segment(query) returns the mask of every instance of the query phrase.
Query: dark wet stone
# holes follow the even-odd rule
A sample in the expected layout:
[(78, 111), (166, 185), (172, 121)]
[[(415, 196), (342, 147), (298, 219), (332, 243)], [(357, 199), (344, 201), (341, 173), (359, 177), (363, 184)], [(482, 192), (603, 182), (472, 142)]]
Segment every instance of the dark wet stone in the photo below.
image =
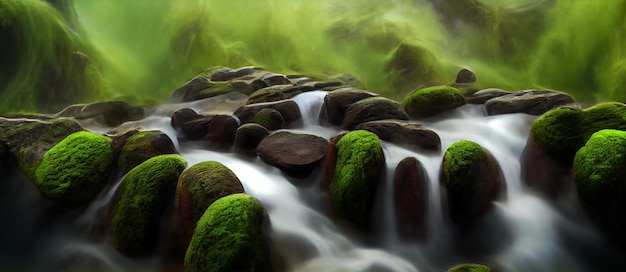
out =
[(371, 97), (356, 102), (348, 106), (341, 126), (345, 129), (352, 129), (359, 124), (366, 122), (372, 121), (390, 119), (403, 120), (407, 120), (410, 118), (398, 102), (382, 97)]
[(393, 185), (394, 199), (398, 233), (401, 238), (416, 241), (424, 241), (426, 238), (427, 214), (428, 206), (429, 184), (427, 175), (423, 166), (415, 157), (410, 157), (404, 159), (398, 164), (394, 173)]
[(342, 124), (347, 107), (351, 104), (363, 99), (376, 96), (379, 96), (375, 93), (353, 88), (342, 88), (328, 93), (324, 98), (324, 102), (320, 114), (320, 118), (323, 122), (327, 122), (331, 125), (338, 126)]
[(373, 121), (360, 124), (353, 129), (357, 130), (360, 129), (367, 130), (376, 134), (381, 139), (399, 145), (408, 145), (416, 147), (417, 149), (439, 151), (441, 147), (441, 142), (440, 137), (436, 133), (421, 125), (417, 124), (412, 124), (391, 120), (382, 120), (378, 121)]
[(571, 96), (562, 92), (547, 90), (525, 90), (491, 99), (485, 103), (485, 106), (489, 115), (505, 114), (510, 113), (525, 113), (535, 115), (540, 115), (559, 106), (571, 104), (575, 102)]
[(262, 140), (266, 137), (270, 135), (270, 133), (268, 129), (258, 124), (254, 123), (249, 123), (240, 126), (236, 132), (234, 146), (238, 148), (249, 151), (250, 150), (254, 150)]
[(505, 91), (501, 89), (493, 88), (488, 88), (490, 89), (486, 89), (475, 92), (464, 96), (466, 103), (471, 104), (483, 104), (489, 100), (493, 98), (499, 97), (510, 94), (512, 93)]
[(328, 140), (317, 136), (305, 134), (296, 134), (288, 132), (277, 132), (263, 139), (256, 148), (257, 155), (267, 163), (275, 166), (279, 168), (289, 175), (297, 177), (304, 177), (309, 175), (326, 155), (328, 148)]
[(302, 116), (299, 108), (296, 102), (292, 100), (282, 100), (282, 101), (263, 103), (248, 105), (243, 106), (236, 110), (234, 114), (240, 119), (241, 123), (247, 123), (260, 111), (265, 108), (269, 108), (277, 110), (283, 117), (287, 127), (293, 124), (297, 121), (301, 121)]

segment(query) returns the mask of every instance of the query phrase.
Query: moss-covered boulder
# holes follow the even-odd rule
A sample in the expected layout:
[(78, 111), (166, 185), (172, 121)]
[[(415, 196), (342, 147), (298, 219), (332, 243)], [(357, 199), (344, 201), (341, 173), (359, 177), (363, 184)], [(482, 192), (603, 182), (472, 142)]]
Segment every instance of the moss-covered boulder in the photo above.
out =
[(451, 219), (458, 224), (470, 223), (481, 216), (490, 211), (493, 206), (493, 201), (497, 200), (503, 191), (505, 185), (498, 164), (488, 151), (484, 149), (478, 144), (471, 141), (463, 140), (455, 143), (448, 147), (444, 155), (441, 171), (441, 181), (446, 193), (446, 197), (443, 201)]
[(282, 128), (286, 125), (285, 120), (281, 113), (278, 110), (270, 108), (264, 108), (257, 112), (249, 121), (251, 123), (255, 123), (261, 125), (269, 130), (277, 130)]
[(230, 169), (219, 162), (213, 161), (206, 161), (194, 165), (184, 171), (179, 177), (176, 189), (176, 196), (175, 203), (185, 222), (187, 243), (189, 242), (198, 221), (205, 211), (215, 200), (228, 195), (245, 192), (243, 186), (238, 178)]
[(198, 222), (195, 232), (186, 253), (184, 262), (185, 270), (189, 272), (202, 271), (272, 271), (271, 267), (268, 246), (263, 233), (263, 227), (267, 222), (268, 218), (264, 207), (254, 198), (245, 194), (235, 194), (218, 199), (210, 205)]
[(453, 267), (448, 270), (448, 272), (489, 272), (492, 270), (487, 266), (479, 264), (462, 264)]
[(8, 119), (0, 118), (0, 141), (3, 141), (9, 148), (11, 152), (16, 158), (21, 170), (33, 181), (35, 180), (35, 171), (48, 150), (71, 134), (77, 132), (84, 130), (76, 121), (69, 119), (56, 119), (47, 121), (16, 119)]
[(521, 161), (523, 180), (530, 186), (541, 192), (553, 197), (557, 196), (562, 192), (568, 190), (572, 185), (569, 175), (575, 154), (587, 141), (593, 133), (603, 129), (609, 129), (626, 130), (626, 105), (619, 103), (602, 103), (583, 110), (571, 107), (564, 107), (551, 110), (536, 120), (531, 125), (530, 134)]
[(610, 240), (618, 242), (622, 248), (626, 248), (626, 235), (623, 230), (626, 226), (626, 178), (626, 132), (617, 130), (600, 130), (592, 135), (584, 146), (576, 153), (573, 164), (576, 188), (583, 207), (592, 221), (608, 234)]
[(375, 193), (379, 185), (379, 179), (384, 168), (385, 160), (380, 140), (374, 133), (362, 130), (357, 130), (349, 133), (342, 137), (336, 144), (337, 152), (336, 162), (332, 179), (329, 186), (332, 209), (335, 215), (339, 218), (354, 224), (356, 226), (367, 229), (369, 227), (373, 210)]
[(349, 105), (346, 110), (342, 125), (343, 129), (352, 129), (357, 125), (365, 122), (388, 119), (403, 120), (407, 120), (410, 118), (399, 103), (390, 99), (382, 97), (370, 97), (358, 101)]
[(95, 196), (104, 186), (108, 180), (110, 171), (114, 161), (114, 155), (111, 138), (90, 132), (77, 132), (70, 135), (54, 146), (44, 155), (43, 159), (35, 171), (35, 183), (45, 197), (67, 206), (76, 206), (84, 204)]
[(408, 94), (401, 103), (405, 110), (411, 118), (424, 118), (436, 115), (466, 104), (465, 100), (459, 90), (453, 87), (447, 86), (434, 86), (416, 90)]
[(141, 255), (149, 253), (154, 249), (159, 240), (160, 222), (165, 208), (173, 201), (177, 181), (179, 176), (186, 167), (186, 161), (178, 155), (169, 154), (153, 157), (134, 168), (122, 180), (117, 192), (119, 199), (116, 205), (111, 223), (111, 242), (114, 247), (124, 254), (133, 255)]
[(176, 154), (177, 151), (171, 139), (165, 134), (159, 131), (141, 131), (128, 138), (122, 147), (120, 155), (118, 159), (118, 170), (124, 173), (126, 173), (143, 162), (152, 157), (165, 154)]

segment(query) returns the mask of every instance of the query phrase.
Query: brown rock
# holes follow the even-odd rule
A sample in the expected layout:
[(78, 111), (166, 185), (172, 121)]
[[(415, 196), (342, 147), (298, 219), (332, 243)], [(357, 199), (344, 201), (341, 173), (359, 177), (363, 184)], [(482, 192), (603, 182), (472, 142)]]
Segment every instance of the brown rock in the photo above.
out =
[(510, 94), (510, 92), (505, 91), (501, 89), (493, 88), (489, 88), (491, 89), (486, 89), (475, 92), (464, 96), (466, 103), (471, 104), (483, 104), (489, 100), (493, 98), (499, 97)]
[(268, 129), (258, 124), (254, 123), (249, 123), (240, 126), (236, 132), (234, 146), (245, 151), (255, 150), (259, 143), (266, 137), (270, 135), (270, 133)]
[(283, 100), (281, 101), (273, 102), (256, 104), (248, 105), (243, 106), (236, 110), (234, 114), (239, 118), (242, 123), (248, 123), (255, 115), (258, 112), (265, 108), (269, 108), (277, 110), (283, 117), (285, 121), (287, 127), (293, 124), (298, 121), (301, 121), (302, 116), (299, 108), (295, 101), (291, 100)]
[(309, 175), (315, 167), (324, 157), (328, 150), (328, 140), (317, 136), (305, 134), (296, 134), (288, 132), (277, 132), (263, 139), (256, 148), (257, 155), (267, 163), (275, 166), (279, 168), (289, 175), (297, 177), (304, 177)]
[(548, 111), (557, 107), (574, 103), (574, 99), (566, 93), (548, 90), (525, 90), (491, 99), (485, 103), (485, 106), (489, 115), (505, 114), (510, 113), (525, 113), (535, 115), (540, 115)]
[(441, 141), (439, 135), (423, 126), (418, 124), (411, 124), (403, 122), (391, 120), (382, 120), (378, 121), (373, 121), (360, 124), (353, 129), (357, 130), (361, 129), (375, 133), (380, 139), (399, 145), (410, 145), (422, 150), (439, 151), (441, 147)]
[(347, 109), (341, 126), (345, 129), (352, 129), (359, 124), (366, 122), (372, 121), (389, 119), (404, 120), (409, 120), (409, 117), (402, 107), (398, 102), (382, 97), (372, 97), (361, 100), (349, 105)]
[(351, 104), (366, 98), (378, 96), (377, 94), (362, 90), (351, 88), (342, 88), (328, 93), (324, 98), (324, 102), (320, 114), (320, 118), (322, 122), (327, 122), (331, 125), (338, 126), (342, 124), (347, 107)]
[(415, 241), (423, 241), (426, 237), (426, 215), (428, 208), (429, 182), (425, 171), (421, 163), (415, 157), (410, 157), (402, 160), (397, 166), (394, 175), (394, 195), (395, 211), (397, 222), (397, 228), (399, 236), (403, 239), (409, 239)]

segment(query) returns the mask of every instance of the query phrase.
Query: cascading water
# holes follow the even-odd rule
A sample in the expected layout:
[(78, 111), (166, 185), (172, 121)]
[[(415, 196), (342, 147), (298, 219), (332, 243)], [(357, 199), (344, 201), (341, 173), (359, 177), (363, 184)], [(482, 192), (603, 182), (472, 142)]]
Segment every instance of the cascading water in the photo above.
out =
[[(524, 188), (520, 179), (520, 157), (528, 135), (529, 124), (535, 117), (523, 114), (487, 116), (482, 107), (468, 105), (433, 119), (425, 120), (422, 124), (437, 132), (441, 136), (443, 150), (456, 141), (464, 139), (475, 141), (491, 152), (499, 163), (507, 185), (507, 198), (497, 203), (497, 208), (483, 219), (478, 230), (470, 233), (469, 241), (475, 244), (475, 252), (469, 252), (456, 241), (456, 229), (448, 221), (441, 207), (439, 176), (442, 154), (418, 152), (385, 142), (384, 147), (388, 173), (393, 172), (398, 162), (406, 157), (416, 157), (422, 162), (430, 182), (426, 241), (417, 243), (401, 240), (395, 232), (395, 220), (393, 216), (392, 182), (389, 175), (379, 188), (375, 218), (378, 223), (371, 237), (364, 237), (335, 223), (326, 208), (326, 199), (320, 188), (321, 173), (317, 172), (305, 180), (298, 180), (284, 175), (280, 170), (265, 163), (258, 158), (235, 153), (214, 151), (177, 140), (176, 133), (169, 124), (169, 114), (178, 108), (195, 107), (200, 113), (229, 100), (234, 105), (245, 101), (228, 95), (191, 103), (165, 105), (152, 116), (141, 121), (123, 124), (117, 130), (126, 127), (141, 127), (145, 129), (158, 129), (169, 134), (190, 166), (208, 160), (219, 161), (231, 169), (242, 181), (245, 191), (259, 200), (268, 211), (271, 224), (270, 239), (286, 266), (295, 271), (441, 271), (457, 263), (472, 261), (481, 261), (508, 271), (587, 271), (616, 264), (618, 259), (583, 215), (574, 196), (559, 204), (548, 202)], [(18, 216), (21, 210), (30, 206), (33, 213), (50, 212), (54, 208), (47, 207), (34, 188), (10, 190), (3, 200), (14, 205), (2, 205), (2, 217), (11, 218), (9, 226), (4, 225), (1, 234), (13, 233), (3, 238), (2, 252), (10, 253), (9, 245), (29, 244), (26, 248), (19, 248), (24, 254), (22, 261), (4, 260), (2, 264), (14, 264), (6, 269), (25, 271), (55, 270), (60, 271), (159, 271), (162, 264), (157, 256), (135, 259), (119, 254), (108, 242), (106, 227), (98, 225), (99, 219), (106, 213), (117, 184), (111, 185), (80, 214), (63, 214), (62, 219), (32, 222), (32, 216)], [(306, 118), (302, 125), (289, 130), (315, 134), (328, 138), (339, 133), (339, 128), (317, 126), (317, 119), (325, 92), (315, 91), (294, 97)], [(84, 123), (86, 127), (96, 131), (105, 131), (102, 127)], [(10, 184), (26, 186), (27, 181), (11, 180)]]

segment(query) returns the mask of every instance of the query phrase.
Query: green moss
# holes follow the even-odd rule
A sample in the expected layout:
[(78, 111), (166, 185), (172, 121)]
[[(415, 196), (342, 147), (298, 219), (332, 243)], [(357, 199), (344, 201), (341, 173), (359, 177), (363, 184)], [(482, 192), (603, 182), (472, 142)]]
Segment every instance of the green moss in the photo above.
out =
[(185, 270), (190, 272), (199, 271), (271, 271), (270, 266), (268, 248), (263, 233), (263, 225), (267, 216), (264, 208), (257, 200), (247, 194), (233, 194), (219, 199), (210, 205), (199, 221), (192, 239), (185, 256)]
[(184, 171), (179, 180), (178, 187), (186, 186), (189, 193), (190, 193), (193, 207), (192, 218), (195, 223), (206, 210), (215, 200), (228, 195), (238, 193), (244, 193), (244, 189), (239, 179), (230, 169), (219, 162), (213, 161), (207, 161), (196, 164)]
[(435, 86), (416, 90), (407, 95), (403, 100), (401, 104), (409, 115), (416, 118), (427, 117), (464, 105), (465, 101), (459, 90), (453, 87), (447, 86)]
[(108, 180), (110, 168), (114, 159), (113, 157), (112, 140), (104, 136), (89, 132), (77, 132), (70, 135), (54, 146), (45, 154), (41, 163), (35, 170), (35, 183), (45, 197), (68, 206), (82, 205), (94, 197), (104, 186)]
[(156, 156), (166, 154), (172, 154), (176, 153), (175, 147), (171, 141), (166, 135), (159, 131), (141, 131), (129, 137), (123, 146), (118, 161), (118, 168), (123, 174), (150, 158)]
[(484, 265), (476, 264), (461, 264), (449, 269), (448, 272), (490, 272), (491, 270), (490, 268)]
[(368, 226), (379, 177), (381, 173), (384, 162), (384, 156), (381, 144), (379, 139), (375, 134), (368, 131), (360, 130), (349, 132), (337, 142), (337, 157), (335, 171), (330, 186), (330, 194), (334, 213), (341, 218), (345, 219), (359, 226)]
[(626, 242), (626, 234), (623, 234), (623, 230), (626, 226), (626, 217), (623, 212), (626, 207), (626, 132), (618, 130), (600, 130), (592, 135), (585, 145), (576, 154), (574, 161), (575, 182), (579, 197), (583, 206), (592, 220), (611, 235), (611, 240), (616, 240), (624, 246)]
[(442, 65), (432, 52), (426, 47), (417, 43), (402, 42), (392, 53), (387, 65), (388, 78), (394, 89), (399, 92), (402, 93), (422, 84), (430, 82), (440, 81), (442, 77)]
[(270, 108), (264, 108), (258, 112), (250, 119), (249, 123), (255, 123), (261, 125), (269, 130), (276, 130), (281, 128), (285, 126), (285, 121), (283, 116), (278, 110)]
[(480, 145), (471, 141), (463, 140), (462, 141), (456, 142), (449, 146), (444, 155), (443, 163), (442, 163), (444, 179), (448, 188), (454, 188), (455, 191), (471, 194), (475, 194), (475, 185), (471, 182), (472, 174), (472, 167), (478, 162), (483, 162), (487, 160), (486, 153)]
[(626, 130), (626, 105), (619, 103), (604, 103), (582, 110), (564, 107), (552, 110), (533, 122), (531, 126), (531, 134), (545, 152), (565, 165), (571, 165), (575, 154), (578, 149), (582, 147), (592, 134), (603, 129), (611, 129)]
[(111, 243), (121, 252), (132, 255), (143, 254), (152, 249), (157, 241), (161, 215), (165, 207), (173, 198), (175, 186), (179, 176), (186, 166), (186, 162), (180, 155), (160, 155), (147, 160), (130, 171), (121, 182), (118, 191), (120, 198), (116, 206), (111, 224)]

